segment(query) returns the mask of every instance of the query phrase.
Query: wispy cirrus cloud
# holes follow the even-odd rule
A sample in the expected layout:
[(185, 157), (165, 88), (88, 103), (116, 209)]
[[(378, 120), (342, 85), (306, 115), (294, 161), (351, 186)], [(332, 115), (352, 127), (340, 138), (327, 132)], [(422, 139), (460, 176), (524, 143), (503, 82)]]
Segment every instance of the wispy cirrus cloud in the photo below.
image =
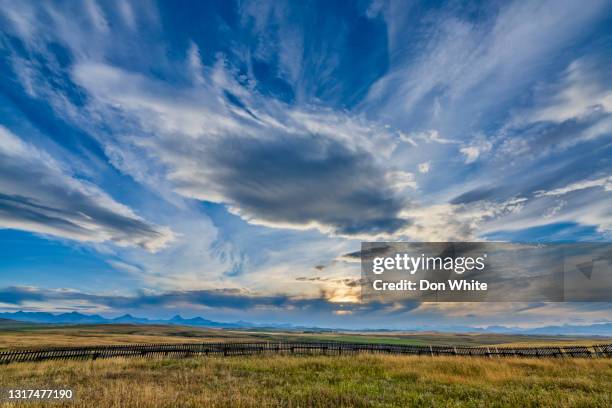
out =
[(612, 176), (604, 177), (603, 178), (579, 181), (566, 186), (547, 191), (538, 191), (534, 194), (538, 197), (547, 196), (560, 196), (576, 191), (592, 188), (598, 187), (602, 187), (606, 191), (612, 191)]
[(92, 183), (75, 178), (59, 163), (46, 153), (23, 141), (5, 128), (0, 126), (0, 227), (18, 229), (85, 242), (102, 242), (109, 241), (121, 246), (138, 246), (153, 252), (160, 249), (173, 239), (173, 233), (168, 229), (146, 221), (125, 205), (120, 204)]
[[(305, 34), (285, 24), (295, 17), (288, 8), (269, 4), (261, 10), (246, 6), (240, 10), (242, 29), (255, 37), (252, 65), (274, 56), (278, 76), (295, 90), (292, 104), (262, 90), (264, 79), (252, 69), (239, 75), (241, 56), (219, 53), (205, 64), (204, 51), (190, 38), (181, 58), (173, 60), (160, 56), (158, 46), (147, 45), (163, 66), (176, 68), (172, 82), (147, 74), (147, 70), (126, 68), (131, 64), (109, 63), (109, 56), (125, 52), (111, 47), (113, 37), (127, 37), (130, 45), (142, 35), (121, 9), (122, 22), (115, 32), (107, 32), (103, 23), (116, 12), (111, 6), (85, 10), (93, 24), (84, 26), (69, 19), (69, 12), (50, 7), (28, 15), (26, 32), (41, 31), (39, 19), (45, 12), (53, 16), (55, 25), (65, 21), (67, 29), (47, 33), (66, 46), (73, 58), (69, 65), (52, 64), (58, 77), (74, 83), (86, 96), (83, 109), (67, 108), (76, 124), (98, 135), (102, 125), (106, 131), (97, 137), (114, 166), (152, 188), (171, 190), (184, 197), (226, 205), (230, 211), (253, 225), (297, 229), (316, 229), (326, 234), (350, 237), (422, 237), (436, 235), (435, 231), (422, 232), (433, 224), (419, 217), (437, 211), (457, 194), (456, 180), (446, 175), (449, 193), (436, 197), (437, 203), (427, 198), (431, 186), (421, 183), (408, 169), (410, 159), (428, 159), (418, 172), (435, 181), (431, 168), (451, 174), (468, 172), (458, 164), (497, 167), (501, 178), (512, 177), (513, 168), (498, 163), (500, 155), (533, 150), (534, 139), (548, 144), (546, 136), (528, 139), (503, 129), (488, 136), (465, 127), (472, 103), (460, 103), (465, 99), (480, 101), (478, 117), (496, 116), (494, 98), (505, 104), (517, 89), (534, 86), (543, 68), (532, 62), (536, 55), (554, 55), (562, 46), (561, 38), (580, 38), (580, 27), (598, 19), (596, 10), (582, 10), (568, 3), (548, 14), (546, 3), (528, 6), (515, 3), (501, 7), (478, 24), (438, 10), (443, 21), (421, 33), (421, 58), (405, 58), (400, 39), (407, 34), (397, 26), (403, 15), (389, 13), (394, 5), (377, 6), (378, 13), (366, 13), (372, 21), (383, 17), (387, 25), (393, 64), (371, 89), (369, 96), (353, 113), (308, 101), (309, 77), (298, 65), (311, 62), (296, 57), (290, 50), (312, 46)], [(72, 99), (59, 89), (49, 90), (35, 68), (14, 57), (14, 66), (34, 91), (42, 87), (52, 94), (58, 110)], [(288, 35), (287, 42), (276, 46), (265, 22), (276, 21)], [(51, 50), (22, 34), (31, 51), (55, 62)], [(518, 43), (526, 37), (535, 39), (517, 55), (509, 56), (501, 44)], [(482, 173), (465, 185), (479, 191), (496, 181)], [(321, 63), (331, 81), (340, 66), (332, 60)], [(498, 206), (511, 197), (493, 196), (480, 207)], [(545, 31), (526, 15), (545, 15)], [(97, 53), (88, 52), (84, 42), (72, 39), (77, 36), (97, 45)], [(515, 186), (512, 196), (530, 195), (524, 186)], [(559, 23), (571, 16), (578, 17), (559, 31)], [(475, 223), (467, 219), (461, 230), (474, 230)], [(584, 83), (579, 74), (571, 74), (570, 83)], [(426, 104), (431, 104), (431, 114), (420, 115)], [(421, 116), (413, 125), (405, 121), (416, 114)], [(373, 119), (378, 114), (394, 128)], [(478, 226), (496, 217), (482, 216)], [(481, 90), (488, 82), (495, 82), (486, 93)], [(154, 24), (152, 29), (162, 35), (163, 27)], [(578, 128), (568, 130), (568, 135), (586, 131)], [(10, 18), (18, 30), (20, 19)], [(429, 166), (444, 159), (445, 166)], [(456, 67), (449, 76), (447, 66)], [(505, 81), (495, 80), (503, 73)], [(606, 91), (596, 93), (605, 99)]]

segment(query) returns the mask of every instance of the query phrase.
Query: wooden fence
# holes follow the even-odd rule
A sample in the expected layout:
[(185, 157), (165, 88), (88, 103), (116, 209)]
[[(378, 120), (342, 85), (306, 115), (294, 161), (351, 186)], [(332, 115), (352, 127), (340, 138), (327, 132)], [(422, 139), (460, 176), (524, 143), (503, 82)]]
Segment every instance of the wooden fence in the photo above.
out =
[(145, 357), (162, 356), (167, 357), (210, 356), (214, 355), (221, 356), (248, 355), (267, 353), (297, 354), (347, 355), (359, 353), (406, 355), (439, 356), (521, 357), (547, 358), (612, 358), (612, 344), (607, 344), (588, 346), (509, 347), (493, 347), (439, 346), (372, 344), (329, 342), (251, 342), (247, 343), (211, 343), (165, 344), (114, 345), (102, 346), (64, 347), (0, 351), (0, 364), (19, 362), (69, 359), (84, 360), (94, 360), (100, 358), (127, 357)]

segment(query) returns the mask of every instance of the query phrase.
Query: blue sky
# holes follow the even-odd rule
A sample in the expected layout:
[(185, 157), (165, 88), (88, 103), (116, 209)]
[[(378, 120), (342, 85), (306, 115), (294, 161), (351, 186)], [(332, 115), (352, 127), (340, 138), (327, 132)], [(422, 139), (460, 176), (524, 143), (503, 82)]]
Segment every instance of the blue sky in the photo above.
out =
[(592, 323), (612, 320), (610, 304), (363, 304), (358, 297), (359, 266), (349, 255), (365, 240), (398, 240), (611, 241), (612, 17), (609, 1), (461, 2), (371, 1), (347, 2), (220, 1), (192, 2), (107, 1), (1, 2), (0, 23), (0, 307), (4, 310), (78, 310), (114, 316), (125, 312), (143, 316), (200, 315), (215, 319), (357, 327), (391, 327), (504, 324), (529, 326), (550, 323)]

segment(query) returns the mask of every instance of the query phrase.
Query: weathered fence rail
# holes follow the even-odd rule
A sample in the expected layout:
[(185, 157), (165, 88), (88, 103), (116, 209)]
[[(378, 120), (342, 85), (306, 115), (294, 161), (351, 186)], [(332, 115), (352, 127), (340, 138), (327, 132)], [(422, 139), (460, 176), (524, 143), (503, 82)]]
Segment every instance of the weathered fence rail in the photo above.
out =
[(0, 351), (0, 364), (19, 362), (67, 359), (90, 360), (101, 358), (128, 357), (151, 357), (155, 356), (176, 357), (219, 355), (223, 356), (244, 355), (267, 353), (340, 355), (362, 353), (433, 356), (469, 356), (492, 357), (581, 358), (612, 358), (612, 344), (605, 344), (589, 346), (508, 347), (494, 347), (440, 346), (373, 344), (331, 342), (250, 342), (248, 343), (210, 343), (164, 344), (112, 345), (102, 346), (62, 347)]

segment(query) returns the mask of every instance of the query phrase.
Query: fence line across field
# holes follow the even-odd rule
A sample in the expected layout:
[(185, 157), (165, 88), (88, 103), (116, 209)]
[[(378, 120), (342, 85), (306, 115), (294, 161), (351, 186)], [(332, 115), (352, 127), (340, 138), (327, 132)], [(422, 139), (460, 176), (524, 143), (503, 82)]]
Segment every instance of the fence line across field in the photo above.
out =
[(217, 355), (222, 356), (249, 355), (265, 353), (343, 355), (361, 353), (434, 356), (522, 357), (549, 358), (612, 358), (612, 344), (604, 344), (588, 346), (577, 346), (514, 347), (482, 346), (403, 345), (325, 342), (226, 342), (220, 343), (154, 344), (118, 345), (44, 348), (0, 351), (0, 364), (5, 363), (66, 359), (93, 360), (100, 358), (129, 357), (148, 357), (161, 356), (165, 357), (210, 356)]

